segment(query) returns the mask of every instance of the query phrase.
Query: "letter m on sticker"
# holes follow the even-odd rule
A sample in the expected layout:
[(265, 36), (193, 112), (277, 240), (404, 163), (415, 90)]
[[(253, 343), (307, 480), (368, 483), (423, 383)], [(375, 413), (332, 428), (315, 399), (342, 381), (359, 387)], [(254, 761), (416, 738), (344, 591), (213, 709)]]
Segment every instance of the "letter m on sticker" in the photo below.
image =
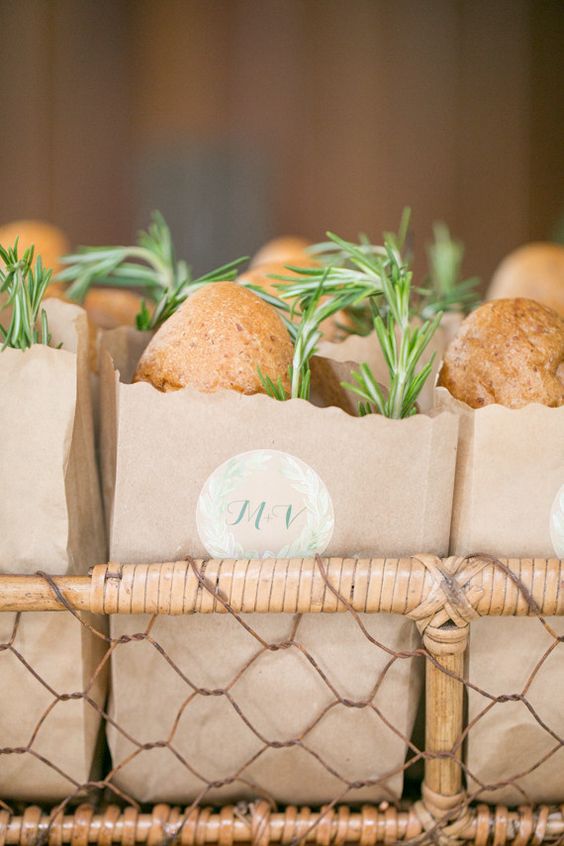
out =
[(229, 504), (240, 506), (238, 517), (228, 525), (237, 525), (246, 519), (248, 523), (254, 520), (255, 528), (260, 531), (260, 524), (266, 505), (266, 501), (261, 501), (253, 511), (250, 500), (246, 500), (240, 500)]

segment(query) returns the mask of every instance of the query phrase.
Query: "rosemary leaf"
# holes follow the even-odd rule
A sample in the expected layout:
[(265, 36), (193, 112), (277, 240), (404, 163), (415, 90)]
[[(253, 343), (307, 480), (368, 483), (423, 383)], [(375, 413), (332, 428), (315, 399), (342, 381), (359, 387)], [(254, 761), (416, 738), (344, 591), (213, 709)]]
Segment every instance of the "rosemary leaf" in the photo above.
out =
[(462, 266), (464, 255), (464, 244), (452, 237), (446, 224), (438, 222), (433, 226), (434, 242), (427, 247), (428, 264), (429, 270), (426, 287), (418, 289), (422, 297), (421, 310), (422, 316), (429, 317), (440, 311), (460, 311), (467, 313), (478, 304), (480, 297), (477, 289), (480, 283), (479, 277), (462, 279)]
[(348, 261), (364, 270), (371, 279), (375, 277), (380, 279), (383, 304), (373, 296), (373, 305), (377, 310), (373, 323), (375, 332), (389, 375), (389, 387), (385, 396), (367, 364), (361, 364), (359, 370), (352, 373), (353, 382), (343, 385), (360, 397), (359, 414), (378, 413), (397, 420), (416, 413), (416, 401), (432, 369), (432, 360), (418, 369), (423, 354), (438, 327), (442, 315), (440, 311), (421, 325), (412, 324), (412, 273), (401, 257), (400, 248), (406, 241), (408, 229), (408, 214), (404, 213), (398, 235), (386, 235), (384, 239), (384, 258), (381, 250), (359, 255), (358, 246), (339, 240), (341, 247), (348, 255)]
[[(81, 248), (79, 252), (65, 257), (62, 262), (69, 265), (58, 275), (57, 279), (70, 283), (67, 293), (70, 298), (82, 303), (91, 284), (140, 289), (143, 293), (144, 299), (136, 319), (136, 327), (141, 330), (155, 330), (176, 311), (189, 295), (202, 286), (217, 281), (228, 281), (234, 279), (238, 268), (247, 258), (242, 258), (219, 267), (193, 280), (186, 262), (177, 261), (170, 231), (163, 216), (158, 212), (154, 212), (148, 229), (139, 233), (136, 245), (110, 247), (106, 246)], [(148, 308), (147, 301), (154, 303), (153, 311)]]
[[(352, 382), (343, 385), (360, 397), (359, 414), (377, 413), (394, 418), (406, 417), (416, 412), (416, 401), (432, 368), (432, 363), (419, 367), (421, 358), (436, 330), (442, 315), (433, 311), (422, 325), (413, 324), (414, 296), (419, 291), (412, 287), (412, 274), (401, 254), (408, 240), (410, 213), (408, 208), (403, 213), (398, 233), (386, 234), (383, 245), (373, 245), (362, 235), (358, 244), (348, 241), (333, 233), (327, 233), (328, 241), (310, 248), (310, 253), (326, 263), (314, 268), (287, 267), (292, 275), (273, 275), (281, 301), (290, 301), (289, 317), (295, 319), (297, 328), (293, 334), (295, 345), (291, 376), (291, 397), (309, 397), (310, 376), (309, 365), (321, 335), (320, 325), (325, 319), (342, 311), (360, 312), (366, 331), (373, 328), (389, 374), (389, 388), (385, 392), (377, 382), (367, 364), (361, 364), (358, 371), (352, 372)], [(280, 397), (280, 392), (268, 386), (268, 393)]]
[(34, 264), (34, 247), (27, 248), (20, 259), (18, 252), (18, 239), (13, 248), (8, 248), (0, 245), (0, 256), (3, 265), (0, 269), (0, 292), (7, 293), (7, 305), (11, 307), (11, 317), (8, 329), (1, 329), (2, 349), (11, 348), (25, 350), (38, 343), (48, 345), (50, 338), (46, 312), (40, 307), (51, 277), (51, 271), (44, 268), (41, 258), (38, 256)]
[(276, 383), (269, 376), (265, 376), (259, 367), (257, 367), (259, 378), (268, 396), (279, 401), (285, 401), (288, 397), (286, 391), (283, 385), (281, 377), (279, 377)]

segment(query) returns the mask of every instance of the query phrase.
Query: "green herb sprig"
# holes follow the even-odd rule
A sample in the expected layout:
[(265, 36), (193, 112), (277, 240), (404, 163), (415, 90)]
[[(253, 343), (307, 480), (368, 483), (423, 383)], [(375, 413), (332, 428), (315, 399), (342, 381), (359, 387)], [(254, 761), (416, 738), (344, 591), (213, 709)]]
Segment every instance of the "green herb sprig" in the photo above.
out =
[(321, 324), (354, 300), (355, 294), (344, 290), (334, 296), (326, 298), (326, 282), (331, 268), (326, 268), (320, 278), (314, 293), (300, 300), (295, 299), (292, 308), (292, 315), (296, 315), (296, 321), (288, 326), (294, 342), (294, 350), (292, 363), (289, 369), (290, 393), (287, 393), (280, 378), (275, 384), (270, 377), (264, 376), (259, 368), (259, 377), (267, 394), (276, 400), (285, 400), (291, 398), (309, 399), (311, 387), (311, 359), (316, 352), (318, 343), (322, 337)]
[(427, 248), (429, 272), (425, 285), (418, 290), (422, 298), (421, 312), (424, 317), (430, 317), (439, 311), (460, 311), (467, 313), (479, 303), (480, 296), (477, 290), (481, 280), (477, 277), (463, 279), (462, 266), (465, 250), (462, 242), (453, 238), (446, 224), (438, 222), (433, 226), (434, 240)]
[(7, 330), (0, 325), (0, 339), (2, 343), (2, 349), (10, 348), (25, 350), (36, 344), (49, 345), (50, 339), (46, 311), (41, 307), (43, 298), (53, 272), (45, 268), (39, 255), (34, 262), (34, 246), (27, 248), (20, 258), (18, 254), (18, 239), (15, 244), (11, 249), (0, 245), (0, 259), (3, 265), (0, 269), (0, 292), (7, 294), (7, 306), (11, 306), (11, 318)]
[[(342, 384), (360, 397), (359, 414), (378, 413), (396, 420), (416, 414), (418, 397), (432, 369), (434, 357), (422, 367), (418, 367), (422, 356), (438, 327), (443, 313), (438, 312), (421, 324), (413, 321), (416, 291), (412, 286), (412, 274), (402, 254), (409, 227), (409, 210), (405, 210), (398, 233), (385, 233), (383, 247), (346, 241), (333, 233), (326, 233), (329, 241), (323, 245), (323, 254), (332, 255), (336, 264), (318, 268), (290, 267), (297, 276), (276, 277), (281, 298), (293, 301), (292, 312), (300, 311), (294, 368), (298, 365), (304, 373), (304, 354), (313, 354), (321, 334), (318, 326), (328, 316), (345, 309), (364, 308), (364, 316), (369, 315), (389, 373), (389, 389), (384, 389), (378, 384), (368, 364), (363, 364), (352, 374), (353, 384)], [(280, 384), (275, 387), (278, 400), (286, 398)], [(299, 337), (314, 339), (311, 347), (305, 342), (298, 346)], [(291, 396), (300, 396), (294, 389)]]
[(417, 412), (416, 402), (424, 385), (432, 370), (434, 355), (421, 369), (417, 370), (422, 356), (438, 327), (442, 316), (440, 312), (420, 325), (414, 324), (411, 320), (410, 310), (412, 273), (401, 261), (392, 243), (387, 238), (385, 242), (388, 259), (386, 264), (379, 258), (375, 258), (381, 269), (384, 296), (387, 307), (385, 317), (379, 312), (374, 319), (374, 328), (389, 374), (389, 387), (386, 392), (377, 382), (368, 364), (361, 364), (359, 370), (352, 373), (353, 383), (342, 385), (360, 396), (359, 413), (363, 415), (375, 412), (390, 418), (399, 419), (411, 416)]
[(362, 334), (368, 334), (372, 329), (372, 319), (375, 301), (385, 306), (383, 299), (382, 269), (386, 269), (390, 261), (389, 254), (390, 249), (398, 259), (405, 246), (409, 230), (410, 209), (406, 208), (403, 212), (398, 233), (385, 233), (386, 246), (371, 244), (365, 236), (361, 236), (358, 244), (346, 240), (331, 232), (327, 233), (327, 241), (307, 249), (323, 262), (319, 267), (305, 268), (293, 265), (287, 267), (294, 275), (271, 275), (282, 299), (297, 302), (304, 311), (312, 297), (316, 297), (319, 285), (323, 285), (323, 294), (331, 296), (344, 296), (347, 302), (342, 308), (356, 323)]
[(145, 298), (155, 305), (151, 311), (144, 299), (135, 322), (139, 330), (155, 330), (174, 313), (189, 295), (202, 286), (217, 281), (228, 281), (234, 279), (238, 268), (247, 258), (241, 258), (223, 265), (193, 280), (187, 263), (176, 258), (170, 230), (160, 212), (154, 212), (148, 230), (139, 232), (137, 245), (110, 247), (87, 247), (74, 254), (65, 257), (62, 263), (70, 265), (57, 276), (59, 280), (71, 283), (66, 294), (71, 298), (81, 303), (92, 284), (142, 290)]

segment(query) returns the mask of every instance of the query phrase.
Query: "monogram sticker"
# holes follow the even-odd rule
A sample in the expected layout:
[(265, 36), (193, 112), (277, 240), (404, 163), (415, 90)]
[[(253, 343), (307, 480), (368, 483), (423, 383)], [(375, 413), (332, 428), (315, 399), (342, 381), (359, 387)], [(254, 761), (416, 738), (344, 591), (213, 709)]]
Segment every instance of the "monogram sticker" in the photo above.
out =
[(550, 535), (555, 554), (559, 558), (564, 559), (564, 485), (562, 485), (553, 503), (550, 516)]
[(310, 557), (325, 550), (331, 539), (334, 528), (334, 513), (331, 498), (325, 485), (317, 473), (303, 461), (291, 455), (275, 450), (254, 450), (232, 457), (215, 469), (204, 484), (197, 503), (196, 518), (199, 537), (209, 555), (216, 558)]

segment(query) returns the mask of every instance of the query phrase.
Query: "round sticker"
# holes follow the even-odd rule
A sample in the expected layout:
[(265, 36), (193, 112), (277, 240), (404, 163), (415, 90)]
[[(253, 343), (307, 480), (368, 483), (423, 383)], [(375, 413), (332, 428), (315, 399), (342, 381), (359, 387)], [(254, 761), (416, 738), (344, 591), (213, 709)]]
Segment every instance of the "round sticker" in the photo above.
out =
[(334, 513), (331, 498), (325, 485), (317, 473), (303, 461), (289, 454), (274, 450), (254, 450), (234, 456), (216, 468), (204, 484), (198, 500), (196, 518), (199, 537), (209, 555), (216, 558), (228, 558), (309, 557), (325, 550), (332, 536), (334, 527)]
[(564, 557), (564, 484), (557, 494), (552, 507), (550, 517), (550, 532), (552, 544), (557, 557), (563, 559)]

